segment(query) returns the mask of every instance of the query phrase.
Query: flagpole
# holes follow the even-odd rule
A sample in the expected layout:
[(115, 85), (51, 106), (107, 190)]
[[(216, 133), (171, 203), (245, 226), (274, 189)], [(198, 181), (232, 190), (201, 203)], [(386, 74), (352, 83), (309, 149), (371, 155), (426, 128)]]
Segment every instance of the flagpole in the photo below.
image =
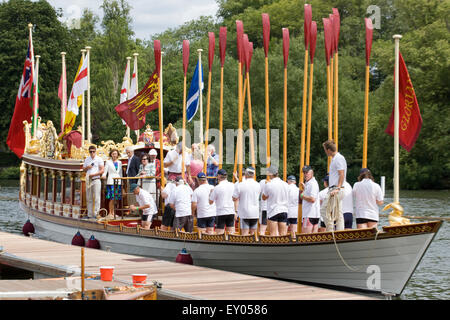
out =
[[(33, 80), (34, 78), (35, 67), (34, 54), (34, 50), (32, 42), (32, 31), (33, 25), (34, 24), (30, 23), (28, 25), (29, 30), (30, 46), (31, 63), (32, 65), (31, 72), (33, 76)], [(35, 128), (37, 121), (37, 110), (36, 110), (33, 105), (33, 125)], [(34, 130), (32, 139), (36, 140), (36, 131), (38, 130)]]
[(90, 94), (90, 51), (91, 47), (90, 46), (86, 46), (85, 48), (87, 53), (86, 52), (87, 66), (87, 74), (88, 79), (87, 94), (87, 129), (88, 143), (91, 143), (92, 139), (91, 128), (91, 123)]
[[(85, 116), (86, 118), (85, 112), (86, 114), (85, 107), (85, 93), (83, 90), (82, 97), (82, 113), (81, 117), (82, 129), (82, 145), (83, 147), (85, 142), (86, 136), (86, 124), (85, 126), (86, 121)], [(84, 62), (86, 51), (86, 49), (82, 49), (81, 51), (83, 59)], [(67, 98), (66, 96), (66, 100), (67, 102)]]
[[(159, 71), (158, 80), (158, 101), (159, 123), (159, 137), (160, 157), (160, 161), (161, 189), (165, 187), (164, 168), (164, 155), (163, 151), (164, 137), (163, 129), (162, 106), (162, 98), (161, 91), (162, 93), (161, 82), (161, 64), (162, 60), (161, 58), (162, 54), (161, 49), (161, 45), (159, 40), (155, 40), (154, 43), (155, 65), (156, 65), (157, 71)], [(158, 60), (159, 57), (159, 61)], [(159, 62), (159, 66), (158, 65)]]
[[(134, 68), (136, 71), (135, 79), (136, 83), (136, 92), (135, 94), (136, 96), (139, 91), (138, 88), (138, 72), (137, 59), (138, 53), (133, 53), (134, 59)], [(139, 130), (135, 130), (136, 138), (136, 143), (140, 142), (139, 141), (140, 130), (138, 129)], [(129, 94), (128, 91), (127, 94)]]
[(204, 142), (204, 138), (203, 121), (203, 110), (202, 95), (203, 97), (202, 90), (202, 81), (201, 54), (203, 51), (203, 49), (197, 49), (197, 50), (199, 57), (198, 83), (199, 87), (199, 101), (200, 121), (200, 131), (199, 136), (200, 134), (200, 141), (198, 142), (202, 143)]
[(399, 203), (399, 42), (402, 37), (401, 35), (395, 35), (393, 36), (395, 43), (395, 99), (394, 122), (394, 198), (394, 202)]
[(36, 139), (37, 135), (38, 125), (38, 93), (39, 67), (39, 61), (40, 55), (36, 55), (35, 70), (35, 90), (34, 88), (35, 93), (33, 98), (34, 100), (34, 124), (33, 139)]
[[(61, 115), (60, 113), (61, 119), (61, 133), (65, 132), (64, 131), (64, 124), (66, 108), (67, 100), (66, 76), (66, 67), (65, 58), (66, 52), (61, 52), (62, 60), (62, 88)], [(82, 139), (83, 141), (83, 137), (82, 135)]]
[[(130, 95), (130, 71), (131, 65), (130, 60), (131, 62), (131, 57), (126, 57), (127, 63), (126, 69), (127, 75), (127, 96), (126, 100), (128, 100)], [(129, 138), (130, 138), (130, 129), (128, 125), (126, 123), (126, 137)]]

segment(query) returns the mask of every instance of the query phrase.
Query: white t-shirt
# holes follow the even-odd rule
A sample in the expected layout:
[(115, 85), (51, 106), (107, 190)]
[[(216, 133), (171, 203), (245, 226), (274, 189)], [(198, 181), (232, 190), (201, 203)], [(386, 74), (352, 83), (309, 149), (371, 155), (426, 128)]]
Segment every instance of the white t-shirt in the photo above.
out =
[(214, 204), (210, 205), (209, 200), (210, 193), (215, 187), (207, 183), (201, 185), (194, 190), (192, 197), (192, 202), (195, 202), (197, 205), (197, 218), (204, 218), (216, 216), (216, 205)]
[(326, 208), (328, 201), (329, 197), (328, 193), (329, 189), (327, 186), (326, 188), (322, 190), (319, 192), (320, 210), (321, 217), (325, 217), (326, 215)]
[(179, 185), (171, 192), (170, 197), (169, 203), (174, 205), (176, 211), (174, 216), (179, 217), (188, 216), (192, 214), (191, 204), (191, 200), (193, 191), (189, 186), (185, 185)]
[(382, 201), (383, 197), (381, 187), (370, 179), (366, 178), (361, 181), (354, 184), (353, 190), (353, 194), (355, 198), (355, 208), (356, 218), (362, 218), (374, 220), (379, 222), (379, 209), (376, 201)]
[[(94, 174), (100, 171), (100, 167), (104, 167), (104, 162), (100, 157), (96, 155), (93, 160), (92, 156), (91, 158), (90, 156), (85, 159), (83, 167), (85, 168), (87, 167), (91, 168), (87, 170), (86, 175), (87, 176), (91, 175), (89, 174)], [(100, 178), (100, 176), (95, 176), (94, 179)], [(91, 165), (92, 162), (94, 165), (93, 167), (89, 166)]]
[(240, 182), (235, 183), (234, 188), (233, 198), (239, 199), (238, 208), (238, 216), (243, 219), (259, 219), (259, 201), (261, 190), (260, 184), (253, 179), (247, 179)]
[(138, 195), (136, 195), (136, 201), (138, 202), (139, 206), (150, 205), (150, 207), (145, 209), (143, 209), (143, 215), (149, 215), (151, 216), (158, 213), (157, 209), (156, 204), (151, 194), (142, 188), (141, 187)]
[(344, 197), (342, 201), (342, 212), (345, 213), (353, 213), (353, 198), (352, 189), (351, 185), (347, 182), (345, 181), (343, 185), (344, 189)]
[(289, 190), (289, 195), (288, 214), (288, 218), (298, 218), (299, 195), (299, 189), (293, 182), (292, 184), (288, 184)]
[(162, 191), (162, 192), (167, 194), (167, 196), (164, 200), (164, 202), (165, 206), (169, 205), (170, 195), (172, 191), (176, 188), (176, 184), (172, 182), (169, 182)]
[(266, 196), (268, 196), (267, 203), (267, 218), (270, 218), (280, 213), (287, 213), (288, 211), (289, 193), (288, 184), (280, 179), (278, 176), (266, 184), (263, 193)]
[(330, 164), (329, 175), (329, 186), (338, 186), (339, 179), (339, 175), (338, 171), (340, 170), (344, 170), (344, 181), (346, 181), (347, 164), (345, 159), (338, 151), (332, 159)]
[[(262, 200), (262, 196), (260, 202), (260, 210), (262, 211), (266, 211), (267, 209), (267, 200)], [(261, 194), (261, 196), (263, 192), (266, 184), (266, 179), (264, 179), (260, 181)]]
[[(181, 173), (182, 171), (182, 154), (179, 154), (177, 150), (173, 150), (169, 151), (164, 159), (164, 164), (174, 161), (168, 168), (169, 172), (177, 173)], [(185, 153), (185, 166), (189, 166), (190, 164), (190, 155)]]
[(216, 208), (217, 216), (235, 214), (234, 203), (232, 198), (234, 190), (234, 184), (226, 180), (223, 180), (216, 185), (210, 195), (209, 199), (215, 202)]
[(312, 197), (315, 199), (314, 203), (307, 201), (303, 199), (302, 204), (302, 217), (313, 218), (320, 218), (320, 207), (319, 190), (319, 186), (314, 176), (310, 180), (305, 183), (305, 189), (303, 193), (304, 196)]

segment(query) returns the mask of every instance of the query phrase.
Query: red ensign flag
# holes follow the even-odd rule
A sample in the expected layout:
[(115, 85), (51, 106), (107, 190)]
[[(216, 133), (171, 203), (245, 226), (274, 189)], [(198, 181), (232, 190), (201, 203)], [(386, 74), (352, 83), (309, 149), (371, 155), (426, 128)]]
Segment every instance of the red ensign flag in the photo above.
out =
[[(401, 53), (399, 55), (399, 144), (409, 152), (415, 144), (420, 132), (422, 124), (422, 118), (411, 80)], [(394, 135), (394, 111), (393, 109), (386, 132), (387, 133), (392, 136)]]
[(138, 94), (131, 99), (124, 102), (116, 106), (115, 109), (119, 115), (126, 123), (129, 126), (131, 130), (137, 130), (142, 128), (145, 124), (145, 116), (147, 112), (154, 110), (158, 108), (158, 101), (159, 97), (158, 86), (158, 75), (157, 70), (155, 70), (146, 84), (139, 94)]

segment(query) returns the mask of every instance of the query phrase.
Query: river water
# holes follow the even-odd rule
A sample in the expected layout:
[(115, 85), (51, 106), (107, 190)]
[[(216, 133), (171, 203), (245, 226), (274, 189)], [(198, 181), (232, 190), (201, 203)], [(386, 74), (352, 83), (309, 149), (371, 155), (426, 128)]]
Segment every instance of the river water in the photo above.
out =
[[(450, 221), (446, 221), (441, 228), (422, 259), (422, 260), (399, 298), (403, 300), (412, 300), (419, 299), (423, 300), (434, 299), (440, 299), (445, 300), (450, 299)], [(405, 210), (405, 215), (443, 217), (450, 218), (450, 190), (436, 191), (425, 190), (427, 191), (400, 191), (400, 202)], [(19, 185), (18, 181), (6, 181), (0, 181), (0, 231), (21, 234), (22, 227), (26, 220), (26, 215), (20, 211), (18, 203), (18, 197)], [(392, 191), (386, 191), (385, 203), (392, 203)], [(387, 218), (381, 217), (380, 221), (380, 225), (388, 225)], [(417, 220), (411, 222), (420, 222)]]

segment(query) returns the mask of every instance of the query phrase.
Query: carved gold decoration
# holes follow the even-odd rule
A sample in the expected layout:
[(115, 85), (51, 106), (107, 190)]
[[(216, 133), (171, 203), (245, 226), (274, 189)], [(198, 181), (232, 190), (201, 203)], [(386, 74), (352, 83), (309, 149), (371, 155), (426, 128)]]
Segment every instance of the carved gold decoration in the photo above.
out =
[(227, 238), (225, 234), (202, 234), (201, 239), (201, 240), (205, 241), (216, 242), (220, 242), (227, 241)]
[(260, 235), (259, 240), (260, 243), (269, 244), (285, 244), (290, 243), (292, 242), (290, 233), (289, 235), (281, 236), (272, 236)]
[(184, 232), (180, 231), (179, 230), (178, 235), (181, 240), (199, 240), (199, 234), (197, 232), (193, 232), (189, 233), (190, 232)]
[(139, 234), (143, 236), (154, 236), (158, 235), (156, 233), (156, 229), (147, 229), (139, 228)]
[(177, 233), (173, 230), (169, 231), (163, 230), (158, 230), (157, 235), (158, 237), (167, 238), (177, 238)]
[[(169, 123), (169, 124), (164, 131), (164, 135), (165, 133), (169, 138), (169, 140), (168, 145), (172, 145), (172, 146), (177, 144), (179, 140), (179, 138), (175, 128), (173, 127), (172, 123)], [(164, 140), (163, 141), (164, 143)]]
[(129, 234), (138, 234), (138, 230), (137, 227), (129, 227), (122, 224), (122, 232)]
[(410, 220), (406, 218), (402, 217), (404, 210), (402, 206), (397, 202), (392, 202), (384, 207), (383, 210), (384, 211), (389, 209), (393, 209), (392, 210), (389, 214), (388, 219), (391, 227), (392, 226), (396, 226), (410, 224)]
[(255, 243), (256, 241), (255, 235), (244, 235), (228, 234), (228, 240), (229, 242), (240, 243)]

